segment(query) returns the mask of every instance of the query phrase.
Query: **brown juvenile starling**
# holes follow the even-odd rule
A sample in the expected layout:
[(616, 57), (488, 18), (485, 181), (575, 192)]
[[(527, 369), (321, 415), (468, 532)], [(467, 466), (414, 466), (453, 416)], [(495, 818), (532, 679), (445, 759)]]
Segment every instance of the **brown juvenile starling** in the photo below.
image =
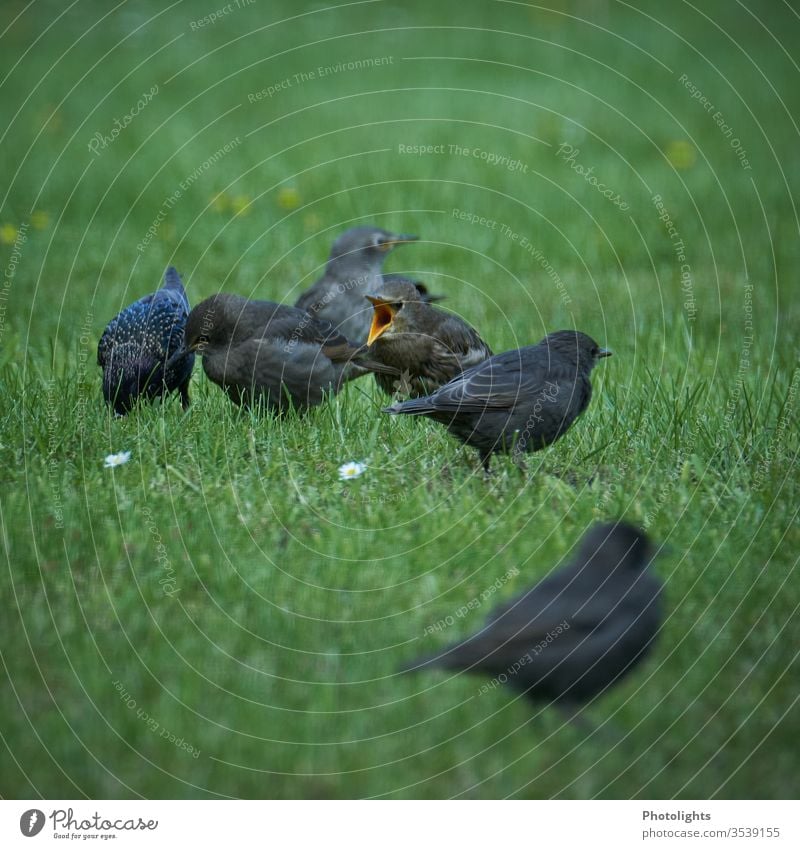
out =
[(398, 278), (384, 279), (381, 289), (367, 297), (372, 304), (374, 312), (368, 340), (370, 356), (376, 361), (396, 367), (402, 373), (399, 381), (382, 374), (375, 374), (377, 385), (388, 394), (396, 392), (413, 398), (430, 394), (465, 370), (492, 356), (492, 351), (473, 328), (456, 315), (445, 312), (424, 302), (414, 283)]
[(103, 370), (103, 393), (105, 401), (119, 415), (124, 415), (132, 410), (138, 399), (151, 401), (178, 390), (185, 410), (189, 403), (188, 387), (194, 363), (194, 355), (187, 352), (181, 356), (175, 356), (176, 352), (183, 351), (184, 329), (189, 311), (189, 304), (180, 276), (174, 267), (168, 267), (163, 284), (159, 290), (140, 299), (127, 307), (109, 322), (98, 344), (98, 364)]
[(337, 393), (345, 382), (376, 370), (399, 374), (395, 369), (370, 362), (363, 348), (350, 342), (327, 321), (316, 319), (296, 308), (267, 301), (251, 301), (237, 295), (222, 293), (208, 298), (191, 311), (186, 325), (186, 346), (202, 355), (204, 371), (210, 379), (224, 389), (234, 403), (254, 406), (261, 402), (269, 409), (283, 411), (289, 406), (302, 410), (321, 403), (326, 393)]
[[(650, 567), (654, 552), (644, 533), (626, 523), (595, 524), (585, 536), (573, 561), (490, 613), (483, 628), (476, 634), (404, 666), (404, 672), (434, 667), (493, 675), (493, 686), (501, 682), (522, 692), (535, 702), (554, 703), (572, 712), (619, 681), (644, 658), (654, 641), (664, 616), (660, 597), (663, 586)], [(485, 693), (491, 686), (485, 684), (480, 690)]]
[(610, 351), (601, 348), (587, 334), (564, 330), (550, 334), (538, 344), (498, 354), (467, 370), (429, 396), (394, 404), (384, 410), (391, 414), (424, 415), (446, 426), (453, 435), (477, 450), (488, 472), (492, 453), (509, 453), (522, 465), (522, 454), (537, 451), (559, 439), (588, 405), (591, 397), (590, 373), (599, 359), (610, 355)]
[(353, 341), (363, 344), (366, 340), (373, 312), (363, 297), (380, 285), (383, 265), (388, 253), (397, 245), (417, 240), (416, 236), (394, 234), (376, 227), (357, 227), (346, 231), (334, 243), (323, 276), (299, 297), (295, 306), (306, 311), (315, 317), (330, 321), (338, 331)]

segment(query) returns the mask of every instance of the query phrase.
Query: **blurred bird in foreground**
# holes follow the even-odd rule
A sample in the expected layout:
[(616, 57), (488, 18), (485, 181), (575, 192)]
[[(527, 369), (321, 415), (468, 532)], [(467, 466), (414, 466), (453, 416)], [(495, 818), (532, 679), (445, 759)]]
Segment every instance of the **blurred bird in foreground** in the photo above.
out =
[(611, 352), (602, 348), (587, 335), (576, 331), (559, 331), (550, 334), (538, 344), (498, 354), (467, 370), (428, 396), (395, 404), (384, 409), (391, 414), (424, 415), (446, 426), (453, 435), (479, 452), (484, 468), (488, 473), (493, 453), (510, 453), (520, 466), (524, 466), (522, 454), (540, 450), (559, 439), (587, 407), (591, 398), (590, 373), (599, 359), (609, 356)]
[[(404, 671), (417, 671), (432, 667), (494, 675), (493, 684), (503, 683), (523, 693), (535, 702), (553, 703), (571, 713), (627, 675), (649, 652), (663, 619), (661, 596), (662, 584), (649, 567), (655, 551), (643, 533), (627, 523), (595, 524), (583, 538), (578, 553), (570, 563), (490, 613), (481, 631), (430, 656), (419, 658), (404, 666)], [(485, 684), (480, 692), (493, 688)]]
[(395, 276), (386, 276), (379, 290), (366, 297), (373, 305), (373, 318), (367, 342), (370, 356), (376, 361), (396, 367), (402, 373), (399, 382), (383, 374), (374, 375), (378, 386), (390, 395), (396, 391), (402, 395), (413, 397), (423, 396), (433, 392), (468, 368), (477, 364), (492, 356), (492, 351), (472, 327), (456, 315), (442, 311), (425, 302), (414, 283)]
[(291, 405), (300, 410), (322, 403), (325, 393), (337, 393), (345, 382), (377, 370), (399, 375), (397, 370), (370, 361), (363, 347), (352, 343), (326, 321), (317, 319), (296, 308), (267, 301), (251, 301), (237, 295), (222, 293), (206, 299), (189, 313), (186, 330), (186, 349), (202, 354), (204, 371), (210, 379), (224, 389), (234, 403), (254, 406), (262, 401), (268, 409), (282, 411)]
[(179, 274), (173, 266), (166, 270), (163, 286), (157, 291), (142, 298), (124, 309), (107, 326), (98, 344), (98, 364), (103, 370), (103, 393), (105, 401), (119, 416), (130, 412), (138, 398), (152, 400), (177, 390), (180, 394), (184, 410), (189, 406), (188, 387), (194, 363), (194, 354), (187, 352), (177, 357), (175, 353), (183, 350), (184, 330), (189, 312), (189, 304)]
[(366, 341), (372, 314), (364, 296), (380, 285), (384, 260), (395, 246), (417, 240), (417, 236), (397, 234), (375, 227), (356, 227), (348, 230), (335, 240), (323, 276), (299, 297), (295, 306), (306, 311), (314, 317), (330, 321), (338, 331), (361, 345)]

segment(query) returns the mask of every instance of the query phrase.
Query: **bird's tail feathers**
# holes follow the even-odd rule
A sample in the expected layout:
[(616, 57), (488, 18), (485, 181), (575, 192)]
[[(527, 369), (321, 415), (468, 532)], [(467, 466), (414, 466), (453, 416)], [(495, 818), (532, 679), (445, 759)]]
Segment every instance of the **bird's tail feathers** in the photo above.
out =
[(435, 409), (425, 397), (396, 403), (385, 408), (382, 411), (391, 414), (422, 415), (431, 412)]
[(181, 292), (185, 291), (184, 289), (180, 275), (175, 267), (169, 266), (166, 271), (164, 277), (163, 289), (175, 289)]

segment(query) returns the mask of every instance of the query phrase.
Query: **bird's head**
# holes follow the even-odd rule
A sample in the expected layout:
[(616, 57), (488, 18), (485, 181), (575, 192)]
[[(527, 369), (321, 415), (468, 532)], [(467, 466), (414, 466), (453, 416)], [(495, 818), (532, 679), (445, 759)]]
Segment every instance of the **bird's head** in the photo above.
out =
[(379, 338), (407, 332), (411, 329), (413, 313), (426, 308), (421, 294), (415, 282), (394, 276), (390, 281), (385, 279), (378, 293), (366, 296), (373, 307), (373, 316), (367, 344), (371, 345)]
[(418, 240), (418, 236), (406, 234), (396, 234), (376, 227), (356, 227), (348, 230), (336, 239), (332, 247), (329, 259), (329, 263), (336, 265), (381, 267), (387, 255), (395, 246)]
[(585, 536), (581, 545), (581, 555), (590, 568), (595, 564), (603, 564), (610, 571), (621, 569), (641, 570), (647, 567), (655, 555), (655, 549), (643, 531), (625, 522), (620, 522), (595, 524)]
[(171, 364), (177, 356), (190, 352), (202, 354), (207, 350), (227, 346), (236, 335), (246, 331), (243, 325), (245, 316), (244, 310), (248, 302), (245, 298), (233, 294), (219, 293), (204, 300), (193, 309), (188, 316), (184, 333), (184, 347), (170, 360)]
[(585, 333), (569, 330), (562, 330), (549, 334), (542, 342), (552, 351), (558, 353), (570, 359), (588, 372), (602, 359), (612, 355), (612, 351), (601, 346)]

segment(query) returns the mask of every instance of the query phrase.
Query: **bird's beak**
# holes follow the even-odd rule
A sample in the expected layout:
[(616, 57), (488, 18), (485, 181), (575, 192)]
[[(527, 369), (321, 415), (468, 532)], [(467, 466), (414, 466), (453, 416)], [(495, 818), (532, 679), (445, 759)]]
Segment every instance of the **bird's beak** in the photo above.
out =
[(609, 349), (605, 348), (601, 348), (598, 352), (597, 359), (604, 358), (612, 356), (613, 352)]
[(395, 311), (389, 302), (377, 297), (370, 296), (366, 296), (369, 301), (373, 304), (374, 313), (370, 330), (368, 337), (367, 344), (369, 346), (387, 330), (392, 324), (395, 315)]
[(199, 345), (196, 343), (190, 346), (186, 346), (181, 348), (174, 353), (165, 364), (165, 370), (171, 369), (178, 362), (184, 357), (198, 349)]
[(397, 235), (393, 235), (382, 241), (379, 246), (380, 249), (387, 252), (396, 246), (402, 244), (417, 241), (419, 237), (415, 235), (407, 234), (401, 234)]

